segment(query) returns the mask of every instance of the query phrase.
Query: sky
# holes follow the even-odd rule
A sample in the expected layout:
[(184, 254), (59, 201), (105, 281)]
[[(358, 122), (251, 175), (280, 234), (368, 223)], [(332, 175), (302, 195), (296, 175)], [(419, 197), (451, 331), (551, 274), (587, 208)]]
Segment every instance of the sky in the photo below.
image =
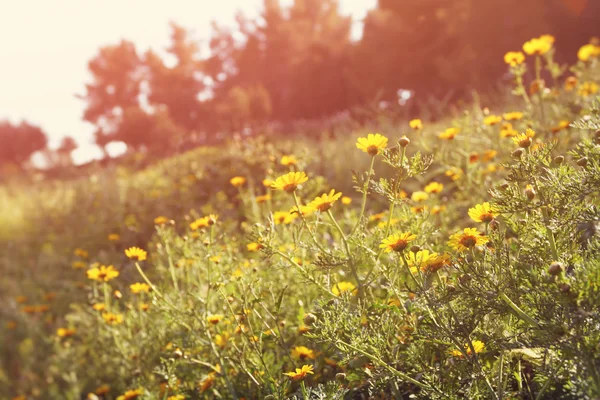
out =
[[(0, 120), (8, 120), (15, 123), (25, 120), (40, 127), (49, 135), (49, 146), (55, 149), (65, 135), (74, 137), (80, 146), (73, 154), (74, 162), (79, 163), (102, 155), (91, 139), (94, 127), (82, 120), (84, 104), (75, 94), (85, 94), (85, 83), (91, 81), (87, 68), (88, 61), (94, 57), (101, 46), (118, 43), (122, 38), (134, 42), (140, 54), (149, 48), (160, 52), (169, 45), (169, 22), (173, 21), (191, 31), (193, 37), (200, 40), (210, 38), (210, 22), (214, 20), (223, 25), (234, 26), (235, 13), (239, 11), (251, 17), (259, 14), (263, 0), (52, 0), (0, 0)], [(377, 0), (340, 0), (341, 11), (356, 18), (354, 36), (360, 36), (360, 21)], [(282, 5), (292, 1), (283, 0)]]

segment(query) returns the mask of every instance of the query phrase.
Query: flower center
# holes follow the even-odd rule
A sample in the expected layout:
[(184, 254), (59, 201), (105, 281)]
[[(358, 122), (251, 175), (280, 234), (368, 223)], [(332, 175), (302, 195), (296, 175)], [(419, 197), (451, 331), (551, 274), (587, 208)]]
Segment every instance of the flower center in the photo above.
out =
[(289, 192), (294, 192), (296, 189), (297, 188), (297, 184), (295, 183), (287, 183), (283, 188), (284, 191)]
[(392, 249), (397, 252), (404, 250), (407, 246), (408, 242), (402, 238), (395, 243), (391, 245)]
[(463, 245), (465, 247), (469, 248), (473, 247), (477, 243), (477, 239), (473, 236), (466, 236), (462, 238), (461, 237), (460, 244)]
[(373, 156), (378, 154), (379, 149), (378, 148), (376, 145), (371, 145), (367, 147), (367, 153)]

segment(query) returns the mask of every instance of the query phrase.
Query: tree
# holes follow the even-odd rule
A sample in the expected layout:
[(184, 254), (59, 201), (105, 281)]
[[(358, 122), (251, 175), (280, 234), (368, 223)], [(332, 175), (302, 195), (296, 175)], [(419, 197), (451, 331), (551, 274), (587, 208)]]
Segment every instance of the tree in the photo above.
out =
[(119, 121), (125, 109), (133, 107), (139, 107), (139, 100), (141, 93), (141, 84), (143, 80), (143, 66), (140, 58), (133, 43), (123, 40), (117, 45), (102, 47), (96, 56), (88, 64), (88, 68), (93, 78), (92, 83), (86, 85), (86, 94), (78, 97), (84, 100), (86, 104), (83, 119), (97, 126), (97, 142), (102, 148), (111, 141), (110, 136), (116, 129), (116, 125)]
[(158, 155), (163, 155), (168, 154), (170, 150), (178, 146), (182, 140), (184, 131), (176, 124), (171, 119), (168, 110), (164, 107), (159, 107), (151, 113), (149, 113), (137, 107), (131, 107), (124, 111), (117, 128), (113, 135), (114, 140), (124, 142), (130, 149), (141, 152), (146, 152)]
[(200, 128), (208, 114), (199, 100), (199, 95), (207, 88), (203, 81), (204, 75), (202, 71), (203, 64), (199, 56), (199, 47), (197, 43), (190, 39), (187, 31), (182, 27), (172, 23), (171, 44), (167, 51), (175, 60), (175, 65), (171, 67), (167, 66), (162, 58), (152, 51), (146, 53), (144, 62), (147, 69), (147, 79), (149, 91), (148, 101), (151, 106), (157, 106), (166, 107), (173, 122), (189, 131)]
[(0, 143), (3, 143), (0, 147), (0, 165), (12, 164), (16, 166), (23, 167), (25, 162), (29, 160), (33, 153), (44, 149), (47, 145), (47, 137), (41, 128), (30, 124), (26, 122), (22, 122), (18, 125), (14, 125), (7, 121), (0, 122)]
[[(348, 80), (351, 19), (340, 15), (336, 0), (295, 0), (289, 9), (284, 10), (278, 0), (265, 0), (263, 14), (257, 22), (238, 17), (238, 32), (215, 27), (215, 33), (210, 43), (213, 56), (208, 61), (208, 68), (215, 83), (214, 92), (217, 99), (227, 98), (234, 87), (246, 88), (262, 86), (268, 92), (272, 107), (272, 117), (281, 120), (322, 117), (344, 109), (353, 101)], [(234, 34), (245, 36), (243, 42), (236, 42)]]
[(63, 167), (69, 166), (73, 164), (72, 158), (71, 157), (71, 153), (78, 147), (76, 142), (71, 136), (67, 136), (62, 139), (60, 146), (57, 148), (56, 152), (58, 156), (59, 162)]

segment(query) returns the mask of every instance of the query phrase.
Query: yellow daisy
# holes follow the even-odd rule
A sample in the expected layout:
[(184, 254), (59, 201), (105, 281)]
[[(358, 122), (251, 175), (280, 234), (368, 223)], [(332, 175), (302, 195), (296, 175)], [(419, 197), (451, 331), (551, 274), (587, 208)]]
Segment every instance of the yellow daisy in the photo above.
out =
[(119, 276), (119, 272), (111, 265), (107, 266), (101, 265), (103, 266), (93, 268), (87, 271), (87, 277), (91, 280), (107, 282)]
[(386, 148), (388, 143), (388, 138), (378, 133), (373, 134), (371, 133), (364, 137), (358, 138), (356, 144), (357, 148), (367, 153), (372, 156), (379, 154), (382, 150)]
[(272, 183), (271, 188), (284, 191), (291, 193), (295, 191), (299, 185), (307, 181), (308, 179), (307, 175), (303, 172), (291, 172), (279, 177)]
[(285, 375), (296, 381), (303, 380), (307, 375), (308, 374), (314, 374), (312, 365), (303, 365), (302, 368), (296, 368), (296, 370), (292, 372), (288, 372), (283, 374)]
[(147, 252), (144, 250), (138, 247), (131, 247), (125, 250), (125, 254), (128, 258), (140, 261), (143, 261), (147, 259)]
[(342, 195), (342, 193), (335, 193), (334, 188), (328, 194), (326, 193), (319, 197), (317, 197), (306, 206), (306, 207), (323, 212), (329, 210), (332, 206)]
[(422, 121), (419, 119), (414, 119), (409, 122), (409, 126), (413, 129), (418, 131), (419, 129), (420, 131), (423, 127)]
[(130, 285), (130, 289), (133, 294), (145, 293), (149, 293), (151, 288), (148, 284), (144, 283), (139, 283), (139, 282)]
[(230, 181), (231, 185), (235, 187), (240, 187), (245, 184), (246, 180), (247, 179), (241, 176), (236, 176), (230, 179)]
[(491, 222), (498, 213), (493, 206), (491, 206), (489, 202), (485, 202), (476, 206), (468, 210), (468, 214), (470, 218), (477, 222), (482, 222), (487, 223)]
[(386, 250), (384, 251), (389, 253), (389, 252), (393, 251), (398, 252), (405, 250), (409, 243), (416, 239), (416, 235), (409, 232), (400, 233), (394, 234), (383, 240), (379, 247)]
[(511, 52), (507, 52), (504, 56), (504, 59), (505, 63), (513, 67), (522, 64), (525, 60), (525, 55), (521, 52), (509, 51)]
[(350, 292), (354, 294), (355, 294), (356, 290), (356, 288), (354, 284), (350, 282), (344, 281), (343, 281), (334, 285), (331, 290), (334, 295), (339, 296), (343, 293)]
[(450, 240), (448, 241), (448, 245), (456, 250), (460, 252), (464, 252), (478, 245), (483, 245), (489, 241), (488, 237), (479, 232), (476, 228), (465, 228), (462, 232), (458, 232), (450, 236)]
[(296, 346), (296, 347), (292, 349), (291, 354), (292, 358), (301, 360), (303, 361), (307, 359), (314, 359), (315, 357), (314, 351), (304, 346)]

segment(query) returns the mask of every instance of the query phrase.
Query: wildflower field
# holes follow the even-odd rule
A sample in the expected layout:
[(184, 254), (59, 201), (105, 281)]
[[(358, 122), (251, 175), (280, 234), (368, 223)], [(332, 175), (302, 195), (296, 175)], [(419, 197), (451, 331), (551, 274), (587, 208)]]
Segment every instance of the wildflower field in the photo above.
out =
[(591, 43), (580, 48), (576, 65), (562, 66), (553, 61), (553, 38), (547, 35), (528, 41), (521, 50), (504, 56), (513, 78), (511, 99), (493, 106), (475, 103), (455, 116), (434, 123), (424, 117), (396, 124), (373, 121), (322, 140), (261, 137), (234, 140), (225, 146), (200, 148), (140, 169), (114, 166), (77, 179), (36, 181), (0, 187), (1, 248), (0, 315), (0, 398), (5, 399), (378, 399), (600, 399), (600, 167), (600, 46)]

